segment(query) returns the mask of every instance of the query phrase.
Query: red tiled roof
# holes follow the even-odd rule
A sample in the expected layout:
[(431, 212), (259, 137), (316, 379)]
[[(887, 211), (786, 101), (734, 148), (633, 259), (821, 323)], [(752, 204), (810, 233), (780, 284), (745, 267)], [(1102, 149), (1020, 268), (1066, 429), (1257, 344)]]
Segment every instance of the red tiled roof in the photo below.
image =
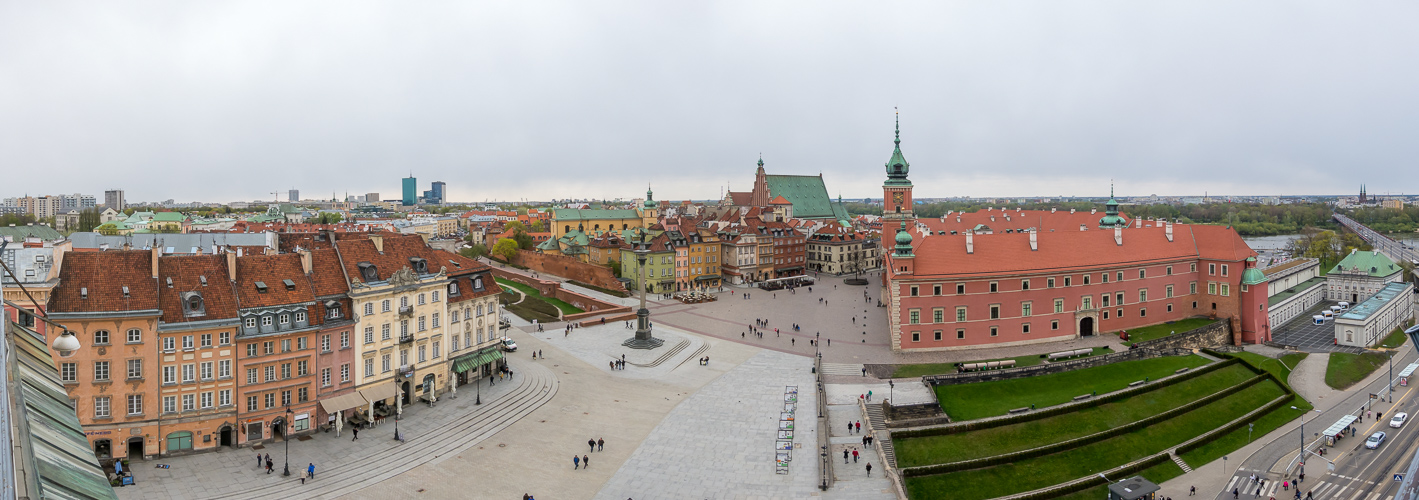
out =
[[(151, 261), (152, 255), (150, 250), (113, 250), (100, 252), (71, 252), (66, 254), (60, 274), (60, 283), (51, 294), (48, 310), (55, 313), (74, 312), (100, 312), (149, 310), (158, 309), (158, 295), (157, 280), (152, 277)], [(126, 285), (129, 289), (129, 296), (125, 298), (122, 289)], [(83, 288), (87, 288), (87, 299), (82, 297)]]
[[(237, 303), (228, 274), (227, 259), (225, 255), (207, 255), (179, 256), (164, 256), (159, 259), (159, 304), (163, 312), (162, 319), (164, 323), (175, 323), (237, 318)], [(197, 292), (202, 299), (204, 315), (196, 317), (187, 317), (182, 306), (183, 292)], [(167, 286), (167, 279), (172, 279), (172, 287)], [(202, 283), (202, 277), (206, 277), (206, 284)]]
[(1115, 267), (1187, 259), (1202, 258), (1235, 261), (1242, 261), (1252, 252), (1231, 229), (1218, 226), (1194, 226), (1179, 224), (1174, 226), (1174, 242), (1167, 241), (1163, 227), (1123, 228), (1123, 245), (1116, 245), (1113, 230), (1062, 230), (1037, 232), (1038, 251), (1030, 250), (1029, 233), (1010, 233), (978, 234), (973, 236), (974, 253), (967, 253), (965, 235), (935, 235), (924, 237), (914, 231), (914, 277), (945, 276), (1001, 275), (1046, 272), (1057, 272), (1104, 267)]
[(335, 250), (326, 248), (311, 251), (312, 269), (309, 279), (315, 296), (322, 297), (348, 293), (349, 287), (342, 270)]
[(1098, 220), (1106, 215), (1102, 212), (1091, 214), (1087, 211), (1076, 212), (1072, 214), (1066, 209), (1053, 212), (1040, 210), (1009, 210), (993, 209), (966, 213), (958, 212), (946, 215), (941, 218), (922, 218), (917, 220), (934, 231), (944, 231), (948, 233), (953, 230), (963, 232), (980, 224), (990, 227), (995, 232), (1002, 232), (1006, 229), (1027, 229), (1032, 227), (1045, 231), (1050, 229), (1063, 230), (1077, 230), (1081, 224), (1091, 229), (1098, 229)]
[[(305, 277), (298, 254), (288, 253), (275, 255), (250, 255), (237, 258), (237, 277), (235, 285), (239, 302), (241, 308), (265, 307), (310, 302), (316, 300), (311, 285)], [(266, 293), (259, 292), (255, 282), (263, 282), (266, 286)], [(293, 289), (289, 289), (282, 281), (289, 279), (294, 283)]]
[(740, 206), (748, 205), (752, 194), (751, 192), (729, 192), (731, 205)]
[(790, 202), (781, 195), (779, 195), (769, 201), (769, 205), (791, 205), (792, 203)]

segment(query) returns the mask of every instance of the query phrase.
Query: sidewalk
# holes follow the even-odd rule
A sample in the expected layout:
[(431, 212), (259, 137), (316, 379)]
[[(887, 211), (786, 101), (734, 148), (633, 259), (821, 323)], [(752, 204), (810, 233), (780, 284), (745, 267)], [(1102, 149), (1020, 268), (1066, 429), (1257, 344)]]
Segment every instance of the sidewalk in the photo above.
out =
[[(362, 430), (357, 442), (347, 427), (338, 438), (334, 432), (321, 432), (289, 442), (291, 477), (280, 475), (286, 459), (286, 442), (267, 443), (260, 451), (248, 447), (134, 462), (130, 465), (136, 484), (114, 490), (121, 499), (178, 498), (328, 498), (356, 491), (452, 452), (471, 447), (550, 400), (556, 392), (557, 380), (551, 371), (535, 364), (508, 360), (515, 373), (513, 378), (491, 386), (485, 380), (476, 388), (469, 384), (460, 389), (455, 398), (445, 394), (434, 408), (424, 404), (407, 405), (397, 427), (407, 440), (403, 444), (393, 439), (396, 421), (390, 420), (375, 428)], [(256, 454), (270, 454), (277, 471), (268, 475), (256, 466)], [(299, 478), (310, 462), (316, 464), (316, 479), (303, 486)], [(480, 391), (483, 405), (474, 405)], [(171, 466), (166, 469), (155, 467), (160, 464)]]

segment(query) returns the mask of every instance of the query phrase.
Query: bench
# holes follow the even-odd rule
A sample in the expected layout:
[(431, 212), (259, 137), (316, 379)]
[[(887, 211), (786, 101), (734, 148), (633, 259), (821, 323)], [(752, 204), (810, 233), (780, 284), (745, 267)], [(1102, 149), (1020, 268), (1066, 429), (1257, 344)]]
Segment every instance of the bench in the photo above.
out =
[(1142, 385), (1146, 382), (1142, 380), (1139, 381), (1136, 381), (1129, 384), (1129, 387), (1134, 387)]
[(1190, 370), (1192, 368), (1188, 367), (1184, 367), (1186, 368), (1181, 368), (1175, 371), (1175, 374), (1181, 374), (1186, 372)]
[(1073, 398), (1074, 401), (1078, 401), (1086, 399), (1093, 397), (1093, 395), (1091, 394), (1085, 394), (1083, 395), (1077, 396)]
[(1026, 407), (1021, 407), (1023, 408), (1019, 408), (1008, 410), (1009, 415), (1010, 414), (1018, 414), (1030, 411), (1030, 408)]

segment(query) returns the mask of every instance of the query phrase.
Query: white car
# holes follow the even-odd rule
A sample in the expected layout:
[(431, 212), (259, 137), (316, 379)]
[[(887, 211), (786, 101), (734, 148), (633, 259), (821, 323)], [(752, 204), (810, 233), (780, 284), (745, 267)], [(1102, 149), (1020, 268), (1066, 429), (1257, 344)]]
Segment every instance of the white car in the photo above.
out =
[(1382, 432), (1376, 432), (1370, 436), (1365, 442), (1365, 447), (1368, 449), (1376, 449), (1383, 443), (1386, 438), (1386, 433), (1381, 431)]
[(504, 336), (501, 340), (503, 350), (508, 352), (512, 352), (517, 350), (517, 345), (513, 339)]
[(1401, 413), (1397, 413), (1392, 417), (1390, 421), (1389, 426), (1393, 428), (1400, 428), (1407, 420), (1408, 414), (1402, 412)]

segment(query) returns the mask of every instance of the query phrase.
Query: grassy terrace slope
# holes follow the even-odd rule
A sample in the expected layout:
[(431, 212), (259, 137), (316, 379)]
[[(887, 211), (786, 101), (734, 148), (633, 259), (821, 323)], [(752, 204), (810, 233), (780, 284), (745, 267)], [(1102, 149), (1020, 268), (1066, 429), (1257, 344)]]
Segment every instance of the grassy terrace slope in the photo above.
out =
[(915, 499), (981, 500), (1045, 487), (1092, 475), (1165, 450), (1234, 420), (1284, 394), (1283, 388), (1270, 381), (1265, 381), (1198, 409), (1141, 430), (1058, 453), (989, 468), (926, 476), (906, 478), (908, 496)]
[[(930, 375), (959, 373), (955, 363), (927, 363), (925, 364), (913, 364), (897, 365), (893, 374), (892, 378), (909, 378)], [(1009, 358), (997, 358), (968, 361), (964, 363), (973, 363), (991, 361), (1016, 360), (1016, 367), (1034, 366), (1042, 363), (1044, 354), (1030, 355)], [(1095, 347), (1089, 356), (1096, 356), (1115, 352), (1109, 347)]]
[(1180, 368), (1201, 366), (1209, 363), (1204, 357), (1193, 356), (1172, 356), (1124, 362), (1054, 374), (999, 381), (936, 386), (935, 391), (944, 411), (956, 421), (970, 420), (1003, 415), (1011, 409), (1035, 405), (1039, 408), (1070, 402), (1074, 396), (1093, 392), (1106, 393), (1126, 388), (1129, 383), (1147, 378), (1155, 379), (1170, 375)]
[[(1255, 428), (1249, 432), (1248, 428), (1242, 427), (1201, 446), (1181, 454), (1181, 458), (1192, 467), (1198, 467), (1211, 462), (1246, 445), (1253, 440), (1261, 437), (1313, 409), (1312, 405), (1297, 394), (1286, 404), (1258, 418), (1254, 423)], [(1306, 357), (1308, 353), (1290, 353), (1278, 359), (1247, 352), (1230, 353), (1231, 356), (1242, 358), (1244, 362), (1271, 373), (1279, 380), (1288, 380), (1292, 369)]]
[(1218, 320), (1203, 318), (1188, 318), (1179, 321), (1128, 330), (1129, 338), (1129, 343), (1136, 343), (1166, 337), (1176, 333), (1181, 333), (1205, 326)]
[(1092, 434), (1131, 423), (1179, 407), (1253, 378), (1255, 374), (1244, 365), (1236, 364), (1194, 378), (1115, 402), (1038, 420), (955, 434), (893, 440), (899, 465), (905, 467), (956, 462), (1034, 448)]
[(546, 302), (556, 307), (561, 310), (563, 314), (577, 314), (585, 311), (562, 300), (542, 295), (537, 289), (526, 285), (502, 278), (496, 278), (496, 281), (501, 285), (518, 289), (527, 295), (529, 299), (533, 299)]
[(1335, 352), (1330, 354), (1325, 380), (1326, 384), (1337, 390), (1343, 390), (1362, 380), (1389, 360), (1388, 355), (1378, 352), (1367, 352), (1359, 354)]

